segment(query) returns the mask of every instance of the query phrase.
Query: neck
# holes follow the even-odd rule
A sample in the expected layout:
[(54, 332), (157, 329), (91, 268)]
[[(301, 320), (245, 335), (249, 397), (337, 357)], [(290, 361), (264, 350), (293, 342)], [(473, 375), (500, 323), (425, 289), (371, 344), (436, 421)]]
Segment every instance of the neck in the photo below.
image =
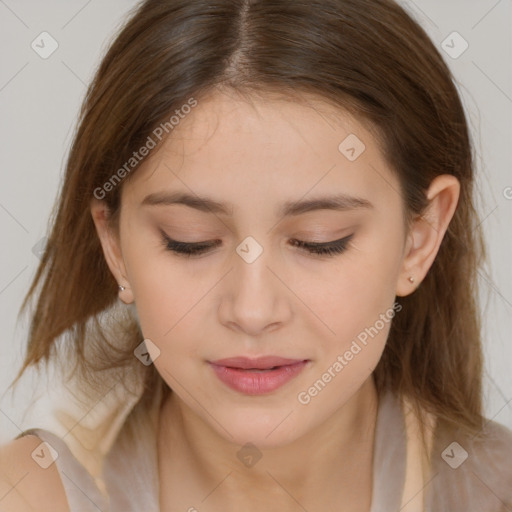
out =
[[(282, 500), (283, 506), (280, 510), (295, 510), (298, 502), (308, 509), (308, 504), (316, 510), (321, 502), (327, 504), (337, 500), (350, 504), (350, 510), (369, 510), (371, 497), (373, 448), (378, 402), (374, 380), (370, 377), (349, 401), (317, 429), (285, 445), (262, 450), (247, 448), (247, 456), (262, 456), (253, 466), (248, 458), (247, 465), (241, 464), (241, 457), (236, 457), (241, 447), (222, 437), (183, 403), (175, 393), (171, 393), (162, 407), (159, 436), (159, 452), (161, 475), (169, 489), (176, 484), (165, 480), (186, 476), (194, 483), (195, 491), (205, 497), (213, 488), (218, 501), (224, 495), (226, 503), (236, 503), (238, 497), (243, 497), (246, 511), (248, 501), (253, 502), (256, 510), (261, 510), (261, 503), (271, 498), (274, 503)], [(336, 505), (337, 510), (344, 510), (338, 501)]]

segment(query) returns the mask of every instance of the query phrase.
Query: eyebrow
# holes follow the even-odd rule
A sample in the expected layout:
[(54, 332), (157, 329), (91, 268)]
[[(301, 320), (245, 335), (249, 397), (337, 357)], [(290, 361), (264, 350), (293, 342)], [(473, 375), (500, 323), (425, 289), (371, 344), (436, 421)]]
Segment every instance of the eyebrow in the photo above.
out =
[[(309, 212), (319, 210), (328, 210), (345, 211), (359, 209), (373, 209), (373, 204), (366, 199), (345, 194), (336, 194), (327, 196), (315, 197), (310, 199), (285, 202), (279, 209), (278, 216), (296, 216)], [(182, 192), (175, 192), (171, 193), (163, 192), (159, 192), (150, 194), (144, 198), (141, 204), (144, 206), (157, 206), (184, 205), (203, 212), (231, 216), (233, 211), (233, 205), (220, 202), (207, 197), (202, 197)]]

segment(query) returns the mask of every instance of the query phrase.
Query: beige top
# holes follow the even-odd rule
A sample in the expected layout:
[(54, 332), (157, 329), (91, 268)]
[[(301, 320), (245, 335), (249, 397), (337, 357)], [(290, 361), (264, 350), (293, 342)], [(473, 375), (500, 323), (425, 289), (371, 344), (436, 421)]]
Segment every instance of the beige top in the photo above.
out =
[[(417, 424), (412, 414), (408, 413), (409, 407), (388, 391), (379, 402), (375, 435), (373, 467), (373, 484), (371, 512), (512, 512), (512, 432), (498, 423), (488, 422), (485, 428), (485, 438), (461, 439), (430, 419), (434, 435), (429, 439), (433, 463), (429, 467), (424, 457), (421, 463), (421, 449), (415, 434)], [(25, 430), (19, 437), (33, 433), (57, 452), (56, 462), (72, 512), (157, 512), (159, 492), (156, 434), (161, 397), (156, 395), (150, 416), (137, 414), (139, 395), (128, 395), (117, 387), (84, 414), (83, 404), (65, 403), (55, 411), (56, 423), (50, 426)], [(42, 449), (50, 453), (48, 445), (43, 445)]]

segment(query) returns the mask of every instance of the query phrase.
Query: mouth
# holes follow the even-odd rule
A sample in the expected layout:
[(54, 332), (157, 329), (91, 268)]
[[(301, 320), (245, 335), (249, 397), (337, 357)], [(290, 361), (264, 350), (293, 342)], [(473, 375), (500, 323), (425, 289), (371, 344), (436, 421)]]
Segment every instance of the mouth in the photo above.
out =
[(217, 360), (210, 363), (212, 364), (236, 369), (251, 370), (270, 370), (276, 368), (295, 364), (305, 360), (301, 359), (293, 359), (270, 355), (268, 356), (262, 356), (257, 358), (253, 358), (242, 356)]
[(299, 374), (307, 365), (311, 361), (302, 359), (291, 359), (274, 356), (266, 356), (254, 359), (244, 357), (240, 357), (217, 360), (209, 363), (214, 373), (225, 385), (234, 390), (247, 395), (259, 395), (269, 393), (278, 389), (283, 386)]

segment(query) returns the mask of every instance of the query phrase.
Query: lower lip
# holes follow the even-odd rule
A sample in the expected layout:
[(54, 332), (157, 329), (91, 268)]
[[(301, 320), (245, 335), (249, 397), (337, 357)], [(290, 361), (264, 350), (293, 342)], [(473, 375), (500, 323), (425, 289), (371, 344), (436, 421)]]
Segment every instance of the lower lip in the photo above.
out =
[(245, 370), (211, 364), (213, 370), (219, 379), (230, 388), (239, 392), (249, 395), (259, 395), (271, 392), (276, 390), (291, 380), (301, 372), (309, 361), (302, 361), (291, 365), (282, 366), (272, 370), (264, 371)]

